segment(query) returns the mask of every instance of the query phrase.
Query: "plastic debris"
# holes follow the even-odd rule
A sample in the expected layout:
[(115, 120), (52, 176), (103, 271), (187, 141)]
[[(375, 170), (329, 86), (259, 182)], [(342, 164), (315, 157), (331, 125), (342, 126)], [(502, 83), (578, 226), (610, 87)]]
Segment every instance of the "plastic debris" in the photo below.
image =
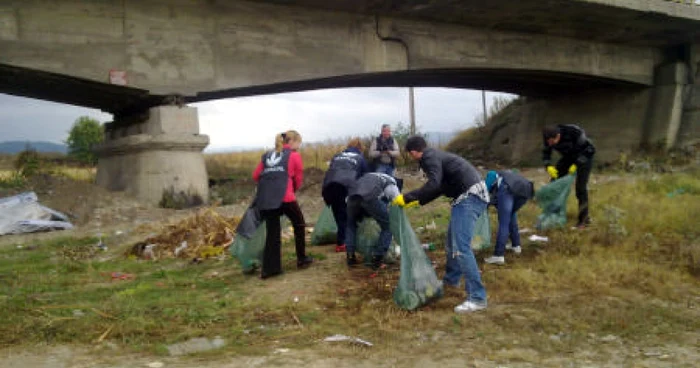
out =
[(548, 237), (543, 236), (539, 236), (534, 234), (529, 237), (528, 236), (528, 240), (535, 242), (548, 242)]
[(324, 341), (327, 342), (339, 342), (346, 341), (352, 343), (369, 347), (373, 346), (374, 345), (370, 342), (359, 338), (343, 335), (338, 334), (331, 336), (325, 338)]

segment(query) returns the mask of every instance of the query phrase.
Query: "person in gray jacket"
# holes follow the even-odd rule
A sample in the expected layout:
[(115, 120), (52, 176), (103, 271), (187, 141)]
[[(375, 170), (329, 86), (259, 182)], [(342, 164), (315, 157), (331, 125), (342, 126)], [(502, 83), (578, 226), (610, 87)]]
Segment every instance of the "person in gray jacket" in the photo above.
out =
[(533, 183), (520, 175), (511, 171), (489, 171), (486, 176), (485, 183), (492, 199), (490, 204), (497, 206), (498, 216), (498, 230), (494, 255), (485, 259), (485, 263), (502, 265), (505, 264), (505, 258), (506, 242), (510, 237), (513, 252), (517, 254), (521, 254), (521, 246), (517, 216), (517, 211), (529, 200), (534, 196), (534, 188)]
[(379, 269), (390, 246), (392, 236), (390, 230), (388, 203), (401, 193), (394, 177), (381, 173), (368, 173), (359, 178), (355, 186), (351, 188), (349, 192), (347, 208), (348, 214), (346, 237), (347, 262), (348, 266), (353, 266), (358, 263), (355, 252), (356, 246), (358, 224), (365, 217), (372, 217), (380, 225), (379, 247), (373, 251), (372, 264), (373, 269)]

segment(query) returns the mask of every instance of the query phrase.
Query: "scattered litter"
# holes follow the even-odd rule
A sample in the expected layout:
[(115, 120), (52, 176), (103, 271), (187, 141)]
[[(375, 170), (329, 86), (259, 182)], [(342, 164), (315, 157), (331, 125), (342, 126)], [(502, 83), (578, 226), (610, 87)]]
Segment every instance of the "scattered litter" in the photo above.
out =
[(103, 251), (107, 251), (108, 248), (104, 243), (102, 239), (102, 237), (100, 234), (98, 242), (96, 245), (97, 248)]
[(330, 336), (325, 338), (324, 341), (327, 342), (340, 342), (345, 341), (360, 345), (368, 346), (369, 347), (373, 346), (374, 345), (370, 342), (354, 337), (343, 335), (335, 334), (337, 335)]
[(149, 244), (144, 247), (143, 256), (144, 259), (155, 259), (155, 255), (153, 249), (156, 245), (154, 244)]
[(174, 251), (175, 258), (176, 257), (178, 257), (180, 253), (186, 249), (188, 245), (187, 241), (185, 239)]
[(421, 245), (424, 250), (433, 251), (436, 249), (434, 243), (423, 243)]
[(293, 303), (298, 303), (299, 302), (299, 298), (295, 296), (293, 300), (295, 302)]
[(679, 195), (687, 193), (685, 192), (687, 191), (683, 188), (679, 188), (667, 194), (668, 199), (669, 198), (672, 198)]
[(525, 229), (520, 229), (519, 232), (521, 234), (525, 234), (533, 232), (533, 230), (529, 228), (523, 228)]
[(618, 339), (618, 337), (614, 335), (607, 335), (599, 339), (603, 342), (610, 342), (617, 341)]
[(147, 367), (152, 368), (160, 368), (164, 367), (164, 363), (160, 362), (152, 362), (147, 364)]
[[(150, 235), (145, 239), (133, 245), (127, 255), (143, 258), (157, 259), (172, 258), (197, 259), (197, 263), (202, 259), (223, 255), (226, 249), (230, 247), (234, 239), (234, 230), (240, 221), (240, 217), (224, 217), (210, 208), (206, 208), (199, 211), (193, 215), (178, 222), (164, 227), (159, 235)], [(149, 252), (145, 251), (149, 245), (154, 245)]]
[(284, 348), (279, 348), (274, 351), (275, 354), (282, 354), (287, 353), (291, 350), (290, 349)]
[(73, 316), (76, 317), (83, 317), (85, 314), (82, 310), (76, 309), (75, 308), (72, 312)]
[(110, 275), (112, 280), (131, 280), (135, 279), (136, 276), (133, 274), (118, 272), (112, 272)]
[(0, 235), (25, 233), (72, 229), (73, 227), (66, 215), (46, 207), (39, 204), (37, 195), (33, 192), (26, 192), (18, 195), (0, 199)]
[(534, 234), (529, 237), (528, 236), (528, 240), (535, 242), (548, 242), (548, 237), (543, 236), (539, 236)]
[(20, 245), (15, 246), (18, 248), (16, 249), (23, 249), (23, 247), (24, 246)]
[(173, 344), (166, 347), (170, 355), (175, 356), (208, 351), (220, 348), (226, 345), (225, 340), (218, 336), (211, 340), (207, 338), (194, 338), (184, 342)]
[(426, 225), (425, 228), (427, 230), (436, 230), (437, 228), (435, 221), (434, 220), (430, 222), (432, 223)]

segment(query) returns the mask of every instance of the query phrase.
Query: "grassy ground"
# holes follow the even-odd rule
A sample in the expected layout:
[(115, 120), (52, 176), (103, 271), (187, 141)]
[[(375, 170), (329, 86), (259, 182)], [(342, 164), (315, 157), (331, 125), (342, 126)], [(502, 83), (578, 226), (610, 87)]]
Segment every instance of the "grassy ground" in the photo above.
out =
[[(477, 255), (489, 296), (489, 310), (472, 315), (455, 315), (451, 309), (464, 299), (464, 291), (449, 289), (440, 301), (411, 314), (396, 308), (391, 296), (399, 275), (397, 264), (373, 279), (367, 269), (346, 270), (343, 255), (333, 253), (331, 247), (308, 247), (319, 260), (308, 270), (296, 270), (292, 244), (283, 246), (285, 275), (261, 282), (257, 277), (242, 275), (235, 261), (227, 257), (193, 265), (182, 260), (136, 261), (122, 256), (122, 249), (96, 253), (93, 239), (61, 238), (21, 249), (11, 247), (0, 250), (0, 347), (15, 348), (47, 343), (86, 346), (110, 342), (129, 352), (166, 355), (168, 345), (201, 336), (222, 336), (228, 343), (225, 348), (202, 355), (214, 360), (241, 355), (271, 356), (278, 349), (292, 349), (319, 358), (345, 359), (368, 365), (418, 365), (438, 362), (445, 366), (504, 364), (526, 366), (694, 366), (700, 357), (700, 257), (700, 177), (696, 174), (595, 175), (591, 187), (593, 226), (584, 232), (565, 229), (548, 232), (548, 243), (531, 243), (524, 239), (524, 250), (520, 258), (507, 253), (507, 266), (484, 265), (481, 260), (488, 252)], [(414, 228), (436, 221), (437, 229), (420, 232), (421, 241), (434, 241), (439, 248), (430, 254), (441, 277), (444, 270), (443, 238), (449, 210), (446, 201), (438, 202), (409, 212)], [(333, 333), (357, 336), (376, 344), (372, 349), (319, 342)], [(520, 213), (521, 228), (533, 226), (538, 210), (530, 203)], [(572, 194), (568, 218), (575, 218), (576, 204)], [(285, 364), (285, 357), (275, 357), (267, 363)], [(112, 278), (115, 271), (127, 279)]]

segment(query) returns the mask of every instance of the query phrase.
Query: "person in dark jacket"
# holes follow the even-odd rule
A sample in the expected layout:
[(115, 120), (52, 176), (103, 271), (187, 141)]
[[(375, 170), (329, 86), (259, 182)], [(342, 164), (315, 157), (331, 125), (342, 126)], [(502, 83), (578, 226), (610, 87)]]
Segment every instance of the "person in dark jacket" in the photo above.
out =
[(496, 244), (493, 257), (489, 257), (484, 260), (487, 263), (500, 265), (505, 264), (505, 258), (506, 242), (510, 236), (513, 251), (517, 254), (521, 254), (521, 246), (517, 216), (517, 211), (529, 200), (534, 196), (534, 188), (533, 183), (520, 175), (511, 171), (489, 171), (486, 176), (485, 183), (492, 199), (491, 204), (496, 206), (498, 211), (498, 230), (496, 240)]
[[(543, 128), (543, 162), (550, 177), (554, 180), (558, 179), (568, 174), (576, 174), (575, 190), (579, 205), (577, 228), (584, 228), (590, 224), (588, 191), (587, 187), (592, 168), (595, 147), (582, 129), (575, 125), (557, 125)], [(560, 160), (553, 167), (551, 158), (552, 150), (555, 150), (561, 154)]]
[(281, 230), (280, 219), (281, 215), (285, 215), (289, 218), (293, 225), (298, 268), (304, 268), (313, 263), (313, 258), (305, 255), (305, 219), (296, 199), (295, 194), (303, 182), (303, 163), (300, 154), (296, 151), (300, 146), (302, 141), (299, 132), (291, 130), (276, 136), (275, 150), (264, 153), (260, 162), (253, 173), (253, 179), (258, 183), (255, 204), (260, 211), (261, 219), (265, 221), (267, 234), (262, 263), (261, 278), (273, 277), (282, 273), (281, 258)]
[(400, 154), (399, 145), (394, 139), (391, 134), (391, 127), (387, 124), (383, 124), (381, 130), (381, 134), (370, 143), (369, 156), (375, 168), (374, 171), (387, 174), (387, 175), (394, 176), (396, 160)]
[(432, 201), (442, 195), (452, 198), (452, 205), (446, 245), (446, 271), (443, 281), (445, 285), (457, 287), (462, 277), (466, 279), (465, 288), (468, 295), (467, 300), (454, 308), (456, 313), (467, 313), (482, 310), (487, 307), (486, 291), (482, 283), (478, 266), (471, 248), (473, 233), (476, 221), (485, 210), (489, 201), (489, 194), (479, 172), (465, 159), (454, 154), (427, 147), (426, 140), (418, 135), (408, 139), (405, 148), (411, 158), (418, 161), (428, 180), (421, 188), (396, 197), (392, 203), (396, 205), (408, 207), (419, 204), (423, 205)]
[(400, 192), (395, 179), (387, 174), (379, 173), (367, 173), (358, 179), (357, 183), (349, 191), (348, 204), (347, 243), (347, 266), (355, 266), (358, 262), (355, 254), (356, 248), (357, 230), (359, 222), (366, 217), (372, 217), (380, 225), (379, 247), (374, 250), (371, 264), (373, 269), (379, 269), (382, 265), (386, 254), (389, 249), (392, 237), (390, 230), (390, 225), (388, 209), (388, 203), (398, 196)]
[(340, 153), (337, 154), (331, 159), (329, 168), (325, 175), (322, 187), (322, 196), (326, 204), (331, 207), (332, 211), (337, 227), (337, 239), (336, 252), (346, 252), (345, 237), (347, 225), (347, 207), (346, 200), (349, 189), (355, 185), (358, 178), (369, 171), (368, 166), (362, 154), (362, 141), (358, 138), (354, 138), (349, 141), (346, 149)]

